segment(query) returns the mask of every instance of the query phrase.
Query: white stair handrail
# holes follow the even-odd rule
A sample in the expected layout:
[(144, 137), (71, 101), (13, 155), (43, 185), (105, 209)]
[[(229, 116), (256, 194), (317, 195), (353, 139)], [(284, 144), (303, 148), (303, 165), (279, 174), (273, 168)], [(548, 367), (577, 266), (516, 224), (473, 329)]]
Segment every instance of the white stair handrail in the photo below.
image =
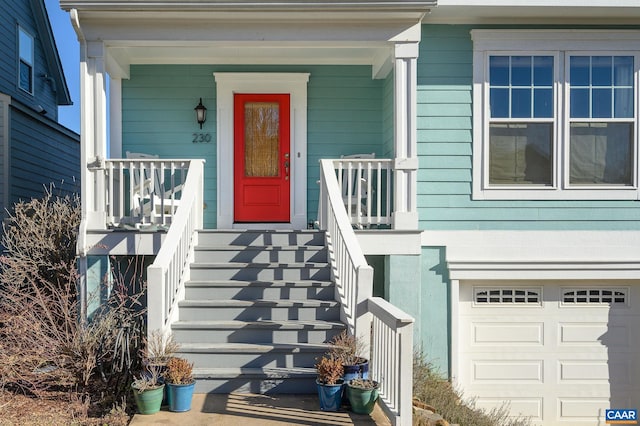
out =
[(366, 301), (373, 294), (373, 269), (367, 263), (354, 232), (345, 208), (333, 165), (333, 160), (321, 160), (319, 220), (320, 229), (326, 230), (329, 249), (329, 254), (336, 287), (337, 298), (341, 305), (341, 319), (347, 324), (350, 333), (361, 338), (367, 351), (369, 347), (371, 319), (367, 312)]
[(189, 278), (189, 265), (194, 255), (194, 248), (197, 243), (197, 230), (202, 229), (203, 219), (204, 160), (191, 160), (180, 201), (180, 207), (177, 211), (160, 249), (152, 265), (147, 268), (147, 288), (154, 291), (148, 290), (147, 316), (148, 320), (148, 333), (154, 330), (159, 330), (164, 334), (169, 332), (171, 323), (178, 319), (178, 304), (184, 297), (184, 284)]

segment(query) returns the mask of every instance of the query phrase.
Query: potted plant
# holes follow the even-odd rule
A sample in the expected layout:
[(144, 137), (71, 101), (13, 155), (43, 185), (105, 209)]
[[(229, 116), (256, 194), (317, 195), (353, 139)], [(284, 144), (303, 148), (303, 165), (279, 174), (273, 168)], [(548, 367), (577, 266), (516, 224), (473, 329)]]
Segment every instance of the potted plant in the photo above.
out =
[(153, 330), (148, 338), (143, 338), (143, 346), (144, 350), (143, 357), (143, 363), (148, 366), (158, 367), (161, 374), (162, 373), (170, 358), (180, 349), (180, 345), (174, 341), (173, 336), (171, 333), (164, 334), (158, 330)]
[(379, 387), (379, 383), (373, 380), (357, 378), (347, 382), (346, 394), (351, 406), (351, 411), (360, 414), (369, 414), (372, 412), (379, 395), (378, 389)]
[(165, 384), (160, 381), (160, 375), (159, 368), (152, 366), (146, 366), (144, 373), (134, 380), (131, 385), (133, 392), (135, 401), (139, 411), (142, 414), (152, 414), (157, 413), (160, 409), (163, 398)]
[(346, 383), (353, 379), (359, 378), (368, 379), (369, 363), (368, 359), (364, 355), (364, 344), (361, 339), (353, 335), (348, 334), (344, 329), (341, 333), (333, 337), (329, 342), (331, 346), (329, 353), (331, 356), (342, 361), (344, 370), (344, 379)]
[(338, 411), (341, 407), (344, 380), (342, 378), (344, 371), (341, 360), (335, 358), (330, 356), (324, 356), (316, 365), (318, 376), (316, 381), (321, 410), (326, 411)]
[(165, 383), (167, 387), (167, 398), (170, 411), (177, 412), (184, 412), (190, 410), (195, 385), (195, 381), (192, 374), (193, 368), (193, 364), (182, 358), (176, 357), (171, 357), (168, 362), (164, 374)]
[[(142, 363), (145, 370), (155, 370), (158, 374), (158, 379), (160, 383), (164, 383), (164, 372), (169, 359), (180, 349), (180, 345), (175, 341), (171, 333), (164, 334), (159, 330), (151, 330), (150, 336), (142, 339)], [(166, 391), (163, 394), (162, 406), (167, 404)]]

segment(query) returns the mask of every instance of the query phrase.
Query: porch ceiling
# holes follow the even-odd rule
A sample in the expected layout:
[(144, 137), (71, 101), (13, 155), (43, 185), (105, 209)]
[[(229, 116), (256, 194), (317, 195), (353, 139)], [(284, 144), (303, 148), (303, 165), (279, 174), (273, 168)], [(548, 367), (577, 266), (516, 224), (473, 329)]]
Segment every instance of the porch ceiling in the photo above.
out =
[(399, 13), (336, 13), (322, 12), (306, 14), (295, 12), (280, 13), (226, 12), (205, 12), (197, 14), (193, 12), (99, 12), (78, 12), (78, 23), (87, 42), (105, 44), (108, 70), (112, 77), (128, 78), (130, 64), (268, 64), (371, 65), (374, 78), (384, 78), (392, 68), (394, 43), (415, 43), (420, 41), (422, 15)]

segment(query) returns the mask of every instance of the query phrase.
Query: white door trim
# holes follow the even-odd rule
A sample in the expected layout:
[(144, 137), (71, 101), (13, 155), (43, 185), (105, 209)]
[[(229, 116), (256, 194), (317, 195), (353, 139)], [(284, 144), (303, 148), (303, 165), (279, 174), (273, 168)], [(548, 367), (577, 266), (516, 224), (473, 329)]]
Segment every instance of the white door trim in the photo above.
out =
[(258, 224), (262, 228), (286, 227), (292, 229), (305, 229), (307, 225), (307, 84), (310, 73), (223, 73), (215, 72), (214, 76), (217, 88), (217, 229), (247, 228), (247, 224), (233, 225), (233, 193), (233, 93), (289, 93), (291, 108), (291, 151), (291, 212), (289, 224)]

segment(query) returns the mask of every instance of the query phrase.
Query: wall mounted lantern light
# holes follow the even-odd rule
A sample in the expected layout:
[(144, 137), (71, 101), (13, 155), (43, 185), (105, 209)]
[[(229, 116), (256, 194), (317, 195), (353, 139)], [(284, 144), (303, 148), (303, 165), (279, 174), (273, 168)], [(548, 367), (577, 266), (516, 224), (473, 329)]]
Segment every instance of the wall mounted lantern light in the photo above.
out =
[(194, 109), (196, 112), (196, 118), (199, 125), (200, 125), (200, 129), (202, 129), (202, 125), (206, 120), (206, 114), (207, 108), (202, 104), (202, 100), (201, 97), (199, 103)]

